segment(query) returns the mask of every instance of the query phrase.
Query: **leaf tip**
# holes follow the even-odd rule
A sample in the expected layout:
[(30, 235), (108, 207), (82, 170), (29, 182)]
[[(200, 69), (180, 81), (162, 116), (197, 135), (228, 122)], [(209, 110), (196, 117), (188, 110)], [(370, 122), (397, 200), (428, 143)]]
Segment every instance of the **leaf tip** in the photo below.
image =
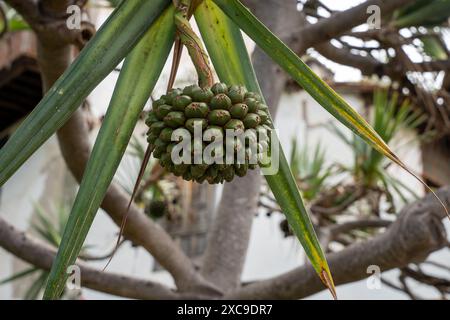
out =
[(322, 270), (320, 273), (320, 278), (324, 285), (327, 287), (334, 299), (334, 300), (338, 300), (337, 295), (333, 279), (329, 270), (325, 268), (322, 268)]

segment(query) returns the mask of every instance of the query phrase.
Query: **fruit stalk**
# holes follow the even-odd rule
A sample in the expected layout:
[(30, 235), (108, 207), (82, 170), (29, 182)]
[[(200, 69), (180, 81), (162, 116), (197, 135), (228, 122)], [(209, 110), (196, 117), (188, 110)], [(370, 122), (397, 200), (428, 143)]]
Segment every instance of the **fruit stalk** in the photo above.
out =
[(178, 35), (182, 43), (187, 49), (196, 69), (198, 76), (198, 80), (199, 86), (203, 88), (210, 87), (214, 84), (214, 76), (209, 62), (209, 58), (200, 39), (193, 30), (188, 19), (190, 11), (192, 7), (192, 0), (181, 0), (177, 5), (174, 20)]

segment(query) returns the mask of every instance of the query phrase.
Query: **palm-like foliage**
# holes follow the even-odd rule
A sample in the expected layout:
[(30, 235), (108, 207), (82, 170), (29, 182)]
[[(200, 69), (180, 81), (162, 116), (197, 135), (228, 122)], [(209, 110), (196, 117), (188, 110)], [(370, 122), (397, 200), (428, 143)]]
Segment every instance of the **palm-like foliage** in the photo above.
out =
[(323, 189), (327, 179), (332, 175), (332, 168), (326, 165), (326, 151), (319, 143), (312, 149), (306, 144), (299, 148), (298, 144), (297, 137), (294, 137), (291, 144), (292, 148), (290, 160), (290, 166), (292, 171), (298, 182), (299, 186), (302, 191), (303, 196), (306, 201), (311, 201), (316, 198), (319, 193)]
[[(35, 204), (35, 209), (37, 221), (32, 223), (31, 230), (39, 235), (39, 238), (51, 246), (56, 248), (60, 245), (65, 226), (69, 217), (70, 211), (70, 207), (62, 205), (58, 207), (55, 216), (45, 210), (39, 204)], [(9, 277), (6, 279), (0, 280), (0, 285), (4, 285), (33, 275), (35, 277), (29, 288), (25, 291), (24, 300), (33, 300), (37, 299), (45, 287), (46, 282), (50, 272), (34, 267), (30, 267)], [(85, 248), (83, 248), (80, 253), (83, 254)]]
[[(384, 157), (380, 154), (367, 146), (360, 138), (355, 136), (347, 137), (338, 127), (333, 125), (331, 129), (344, 143), (350, 147), (354, 154), (354, 159), (353, 166), (347, 169), (352, 175), (356, 183), (360, 184), (365, 188), (372, 189), (383, 187), (387, 191), (391, 188), (404, 200), (406, 201), (403, 190), (413, 194), (415, 193), (400, 181), (390, 176), (386, 170), (387, 164)], [(391, 142), (400, 131), (402, 129), (416, 129), (426, 120), (425, 116), (418, 111), (414, 111), (406, 99), (399, 106), (399, 101), (398, 94), (394, 93), (391, 97), (387, 90), (381, 90), (374, 93), (374, 105), (371, 123), (373, 127), (386, 142)]]
[(435, 36), (425, 36), (421, 38), (420, 39), (420, 40), (422, 44), (422, 48), (425, 55), (429, 58), (433, 60), (444, 60), (448, 59), (448, 56), (446, 48), (444, 43), (439, 37)]
[(431, 27), (435, 26), (440, 25), (447, 20), (450, 14), (450, 0), (417, 0), (416, 2), (402, 10), (398, 11), (396, 18), (394, 21), (394, 25), (398, 27), (403, 27), (420, 26)]
[(418, 35), (417, 41), (421, 43), (421, 47), (425, 55), (433, 60), (446, 60), (448, 57), (446, 46), (444, 42), (439, 35), (442, 30), (434, 28), (442, 26), (447, 21), (450, 14), (450, 1), (446, 0), (417, 0), (416, 2), (405, 8), (397, 11), (394, 17), (393, 22), (394, 25), (401, 28), (410, 27), (416, 27), (427, 28), (427, 34), (423, 34), (422, 31), (416, 34)]
[(15, 31), (25, 30), (30, 29), (29, 25), (25, 22), (19, 14), (13, 9), (1, 2), (0, 5), (0, 36), (4, 34), (5, 32), (10, 31), (14, 32)]
[[(23, 123), (0, 152), (0, 185), (4, 184), (25, 161), (57, 130), (64, 124), (92, 90), (122, 59), (126, 58), (107, 113), (96, 142), (62, 239), (48, 282), (45, 297), (57, 299), (65, 288), (66, 268), (76, 260), (92, 222), (123, 155), (139, 116), (152, 91), (167, 58), (175, 36), (174, 15), (179, 13), (169, 0), (134, 0), (130, 1), (114, 1), (117, 7), (106, 22), (71, 66), (50, 90), (32, 113)], [(403, 164), (371, 126), (308, 67), (237, 0), (204, 0), (194, 12), (206, 46), (221, 82), (244, 85), (251, 91), (261, 93), (239, 28), (243, 30), (331, 114), (379, 152), (405, 168)], [(279, 157), (279, 171), (273, 175), (266, 175), (267, 182), (296, 235), (302, 244), (314, 268), (322, 280), (330, 289), (334, 290), (331, 274), (285, 156), (281, 150)], [(190, 5), (192, 1), (182, 0), (183, 4)]]

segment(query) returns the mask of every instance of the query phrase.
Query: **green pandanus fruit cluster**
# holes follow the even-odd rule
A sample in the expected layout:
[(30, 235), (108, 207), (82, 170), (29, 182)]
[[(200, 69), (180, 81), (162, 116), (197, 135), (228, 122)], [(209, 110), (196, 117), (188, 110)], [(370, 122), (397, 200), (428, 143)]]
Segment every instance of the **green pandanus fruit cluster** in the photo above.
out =
[[(149, 127), (147, 139), (153, 151), (153, 156), (160, 160), (161, 165), (168, 171), (189, 181), (206, 182), (214, 184), (232, 181), (235, 176), (244, 177), (248, 170), (255, 169), (260, 163), (260, 158), (264, 153), (269, 151), (270, 135), (272, 124), (267, 112), (268, 108), (263, 102), (259, 94), (247, 91), (244, 86), (228, 86), (223, 83), (217, 83), (210, 87), (201, 88), (197, 85), (192, 85), (182, 89), (173, 89), (153, 103), (153, 109), (149, 112), (146, 123)], [(178, 153), (175, 149), (177, 144), (181, 144), (185, 138), (190, 140), (185, 152), (189, 152), (188, 161), (178, 162), (173, 160)], [(196, 125), (201, 134), (200, 140), (195, 137)], [(178, 135), (179, 129), (185, 129), (186, 136)], [(195, 161), (195, 152), (200, 155), (199, 160)], [(209, 156), (212, 161), (204, 157), (205, 153)]]

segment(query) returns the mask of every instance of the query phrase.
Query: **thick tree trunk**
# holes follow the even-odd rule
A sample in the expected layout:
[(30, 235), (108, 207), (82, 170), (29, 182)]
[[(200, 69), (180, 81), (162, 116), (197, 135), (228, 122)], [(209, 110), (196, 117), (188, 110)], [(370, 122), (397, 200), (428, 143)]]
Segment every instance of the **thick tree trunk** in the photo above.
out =
[[(172, 239), (162, 228), (147, 217), (135, 206), (131, 206), (127, 225), (124, 231), (125, 237), (148, 250), (171, 274), (174, 278), (179, 290), (217, 293), (217, 290), (204, 281), (196, 271), (192, 262), (181, 250)], [(81, 182), (86, 165), (90, 156), (91, 148), (88, 130), (83, 111), (79, 108), (58, 132), (58, 137), (62, 154), (68, 167), (78, 182)], [(47, 91), (69, 66), (72, 60), (72, 47), (60, 39), (45, 31), (37, 32), (39, 40), (38, 47), (38, 57), (44, 85), (44, 91)], [(127, 211), (128, 197), (116, 184), (112, 183), (106, 194), (101, 206), (111, 217), (117, 225), (121, 225), (124, 216)], [(47, 0), (40, 3), (41, 10), (51, 17), (59, 17), (64, 16), (67, 6), (73, 2), (69, 0)]]
[[(258, 202), (262, 177), (258, 171), (249, 173), (246, 177), (225, 184), (221, 202), (213, 228), (210, 233), (207, 249), (205, 253), (202, 273), (207, 280), (216, 284), (226, 292), (237, 288), (241, 282), (241, 277), (248, 249), (253, 218), (258, 208)], [(262, 5), (257, 1), (247, 1), (246, 4), (253, 8), (256, 15), (273, 31), (284, 41), (288, 41), (288, 45), (293, 45), (288, 40), (292, 40), (292, 32), (299, 29), (304, 21), (301, 13), (295, 10), (295, 4), (290, 5), (280, 5), (273, 1), (266, 2)], [(260, 50), (256, 49), (253, 55), (253, 63), (264, 95), (273, 115), (275, 115), (281, 95), (285, 87), (288, 76)]]

